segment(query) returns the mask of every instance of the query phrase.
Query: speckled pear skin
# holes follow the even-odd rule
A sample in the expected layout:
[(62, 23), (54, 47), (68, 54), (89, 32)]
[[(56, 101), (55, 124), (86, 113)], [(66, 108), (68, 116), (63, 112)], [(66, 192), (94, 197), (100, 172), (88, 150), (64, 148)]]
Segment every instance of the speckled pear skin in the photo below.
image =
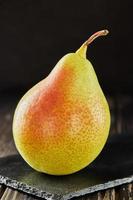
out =
[(32, 88), (22, 97), (15, 111), (13, 123), (13, 135), (16, 146), (19, 152), (26, 162), (33, 168), (38, 171), (54, 175), (67, 175), (78, 171), (85, 167), (95, 159), (101, 151), (107, 139), (110, 126), (110, 114), (108, 105), (100, 86), (93, 68), (90, 62), (78, 53), (70, 53), (63, 57), (57, 64), (52, 71), (47, 77)]

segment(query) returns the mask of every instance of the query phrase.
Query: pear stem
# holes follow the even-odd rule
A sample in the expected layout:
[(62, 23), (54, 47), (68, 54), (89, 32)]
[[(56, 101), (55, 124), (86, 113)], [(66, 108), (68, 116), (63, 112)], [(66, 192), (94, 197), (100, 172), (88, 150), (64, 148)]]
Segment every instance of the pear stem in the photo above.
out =
[(106, 30), (102, 30), (95, 33), (91, 36), (90, 36), (88, 40), (84, 42), (80, 48), (75, 52), (81, 56), (81, 57), (86, 58), (86, 53), (88, 45), (94, 41), (97, 37), (102, 36), (106, 36), (109, 32), (109, 31), (105, 29)]
[(105, 36), (110, 32), (107, 30), (102, 30), (100, 31), (99, 31), (95, 33), (91, 36), (89, 38), (84, 44), (84, 45), (88, 45), (87, 46), (91, 43), (97, 38), (100, 36)]

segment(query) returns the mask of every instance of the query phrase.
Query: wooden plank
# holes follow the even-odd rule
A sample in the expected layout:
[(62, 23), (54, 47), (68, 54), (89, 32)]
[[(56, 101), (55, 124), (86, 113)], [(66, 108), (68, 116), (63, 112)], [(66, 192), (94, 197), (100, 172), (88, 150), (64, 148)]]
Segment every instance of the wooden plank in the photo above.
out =
[(101, 199), (106, 200), (115, 200), (115, 189), (114, 188), (112, 189), (106, 190), (103, 198)]
[[(101, 200), (101, 193), (99, 192), (95, 192), (95, 193), (84, 196), (83, 196), (81, 200)], [(74, 199), (76, 200), (76, 198)], [(79, 200), (79, 199), (78, 198), (78, 200)]]
[(116, 131), (119, 135), (120, 134), (123, 132), (133, 132), (133, 96), (129, 96), (117, 95), (114, 99), (116, 109), (115, 113), (116, 117)]
[(73, 199), (77, 200), (75, 199), (80, 200), (116, 200), (115, 197), (115, 189), (113, 188), (114, 189), (109, 189), (104, 191), (96, 192), (92, 194), (86, 195), (82, 197), (76, 198)]
[(133, 184), (125, 184), (127, 185), (120, 186), (119, 189), (119, 196), (118, 194), (119, 199), (132, 200), (133, 200)]
[(108, 101), (111, 114), (111, 122), (110, 135), (115, 134), (116, 134), (116, 132), (117, 128), (115, 127), (117, 127), (116, 124), (116, 116), (115, 112), (116, 110), (114, 98), (108, 96), (107, 98), (107, 102)]
[(14, 190), (10, 188), (6, 188), (6, 189), (1, 199), (2, 200), (38, 200), (41, 198), (36, 198), (26, 194), (20, 192), (16, 190)]
[[(8, 188), (7, 187), (2, 197), (1, 200), (9, 200), (9, 199), (13, 199), (13, 196), (15, 197), (16, 196), (16, 193), (15, 194), (14, 196), (12, 190)], [(16, 192), (18, 192), (16, 191)]]
[(5, 190), (5, 187), (1, 185), (0, 186), (0, 198), (1, 198)]
[(5, 101), (5, 102), (0, 103), (0, 157), (1, 157), (12, 154), (17, 153), (13, 140), (12, 131), (12, 120), (14, 109), (14, 103), (12, 102), (10, 103)]

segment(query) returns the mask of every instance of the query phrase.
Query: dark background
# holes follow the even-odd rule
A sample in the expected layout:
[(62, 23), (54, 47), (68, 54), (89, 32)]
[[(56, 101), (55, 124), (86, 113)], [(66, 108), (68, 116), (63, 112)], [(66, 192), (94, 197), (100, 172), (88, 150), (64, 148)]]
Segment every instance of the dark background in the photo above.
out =
[(47, 76), (58, 60), (64, 55), (70, 52), (74, 52), (91, 34), (98, 30), (106, 28), (111, 32), (107, 37), (98, 39), (92, 44), (88, 50), (88, 57), (93, 64), (101, 85), (105, 93), (111, 94), (120, 93), (133, 93), (133, 26), (132, 20), (133, 18), (133, 8), (131, 0), (124, 1), (116, 0), (106, 1), (108, 0), (87, 0), (79, 1), (75, 0), (71, 1), (61, 0), (56, 1), (48, 0), (40, 0), (36, 1), (30, 0), (1, 0), (0, 3), (0, 92), (3, 93), (24, 92), (27, 90), (40, 80)]

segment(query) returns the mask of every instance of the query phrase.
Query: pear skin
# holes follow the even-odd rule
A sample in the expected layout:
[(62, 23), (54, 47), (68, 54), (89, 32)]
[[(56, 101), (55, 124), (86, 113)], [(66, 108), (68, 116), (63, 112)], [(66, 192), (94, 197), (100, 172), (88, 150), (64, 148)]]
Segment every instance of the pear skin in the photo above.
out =
[(87, 46), (97, 37), (108, 34), (108, 30), (103, 30), (95, 33), (84, 43), (76, 53), (70, 53), (64, 56), (56, 65), (48, 76), (37, 84), (26, 93), (19, 102), (15, 111), (13, 123), (13, 135), (16, 146), (23, 159), (33, 168), (38, 171), (53, 175), (65, 175), (74, 173), (82, 169), (88, 165), (99, 155), (105, 144), (109, 133), (110, 125), (110, 113), (108, 104), (100, 86), (96, 75), (92, 65), (89, 60), (86, 59), (86, 54)]

